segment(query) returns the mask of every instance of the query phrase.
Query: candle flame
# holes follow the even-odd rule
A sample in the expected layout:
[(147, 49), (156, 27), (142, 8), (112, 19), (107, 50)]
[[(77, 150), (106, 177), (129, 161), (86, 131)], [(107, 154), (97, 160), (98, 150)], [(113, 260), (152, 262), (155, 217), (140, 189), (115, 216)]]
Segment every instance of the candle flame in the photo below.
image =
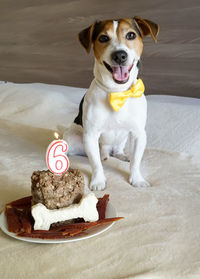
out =
[(59, 139), (60, 135), (56, 132), (54, 132), (54, 137), (55, 139)]

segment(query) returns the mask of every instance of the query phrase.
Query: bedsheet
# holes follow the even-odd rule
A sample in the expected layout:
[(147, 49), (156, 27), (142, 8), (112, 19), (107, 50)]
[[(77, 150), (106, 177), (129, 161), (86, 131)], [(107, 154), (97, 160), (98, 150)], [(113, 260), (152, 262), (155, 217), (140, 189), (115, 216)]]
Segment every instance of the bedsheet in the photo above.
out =
[[(199, 122), (200, 114), (199, 110), (200, 100), (188, 98), (161, 96), (148, 96), (148, 118), (147, 125), (148, 143), (142, 163), (143, 174), (150, 182), (152, 187), (145, 189), (138, 189), (130, 186), (128, 182), (129, 164), (114, 158), (110, 158), (103, 164), (107, 182), (107, 188), (101, 192), (96, 192), (97, 195), (110, 194), (110, 198), (119, 215), (126, 218), (117, 223), (108, 231), (103, 234), (93, 238), (73, 243), (48, 245), (26, 243), (12, 239), (0, 231), (0, 278), (38, 278), (145, 278), (173, 279), (200, 278), (200, 272), (200, 163), (200, 143)], [(79, 102), (86, 90), (77, 88), (39, 84), (18, 84), (9, 83), (0, 85), (0, 142), (1, 146), (0, 159), (0, 210), (2, 211), (5, 203), (30, 194), (30, 176), (34, 170), (46, 168), (45, 159), (46, 148), (51, 140), (55, 129), (61, 129), (68, 126), (73, 119), (77, 112)], [(88, 186), (91, 174), (91, 169), (86, 157), (75, 156), (70, 158), (71, 167), (80, 168), (84, 174), (86, 186)]]

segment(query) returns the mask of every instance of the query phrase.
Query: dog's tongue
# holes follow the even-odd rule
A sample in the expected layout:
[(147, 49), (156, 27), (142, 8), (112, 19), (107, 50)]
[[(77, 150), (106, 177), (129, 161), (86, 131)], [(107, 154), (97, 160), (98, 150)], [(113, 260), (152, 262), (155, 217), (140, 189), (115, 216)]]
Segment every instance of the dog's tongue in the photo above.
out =
[(127, 79), (129, 76), (129, 67), (127, 66), (116, 66), (112, 67), (113, 72), (113, 76), (115, 80), (119, 81), (123, 81), (127, 80)]

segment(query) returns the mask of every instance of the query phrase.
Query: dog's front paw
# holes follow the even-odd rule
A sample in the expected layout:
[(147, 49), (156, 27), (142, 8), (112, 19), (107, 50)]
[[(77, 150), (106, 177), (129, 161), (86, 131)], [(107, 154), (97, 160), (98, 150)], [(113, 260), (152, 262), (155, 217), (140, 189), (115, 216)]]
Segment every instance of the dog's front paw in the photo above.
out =
[(99, 191), (104, 190), (106, 186), (105, 182), (97, 183), (92, 183), (91, 181), (90, 186), (90, 190), (95, 191)]
[(100, 177), (96, 176), (92, 178), (91, 182), (90, 183), (90, 189), (96, 191), (104, 190), (106, 186), (105, 178), (103, 175)]
[(122, 161), (129, 162), (130, 162), (130, 161), (129, 157), (123, 154), (115, 154), (114, 157)]
[(129, 181), (132, 186), (140, 188), (150, 187), (151, 186), (150, 183), (143, 179), (141, 180), (137, 180), (133, 179), (130, 177)]

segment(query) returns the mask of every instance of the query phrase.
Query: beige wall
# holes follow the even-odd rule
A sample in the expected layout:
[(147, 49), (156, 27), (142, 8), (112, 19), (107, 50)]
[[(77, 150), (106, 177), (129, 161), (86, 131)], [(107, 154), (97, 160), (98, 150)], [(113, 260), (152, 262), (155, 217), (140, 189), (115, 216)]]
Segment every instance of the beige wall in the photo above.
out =
[(0, 0), (0, 80), (6, 80), (16, 82), (40, 82), (62, 84), (83, 87), (88, 87), (92, 78), (92, 55), (88, 56), (78, 43), (76, 35), (80, 30), (88, 26), (97, 19), (139, 16), (150, 19), (160, 24), (161, 29), (157, 45), (150, 38), (145, 39), (142, 70), (142, 76), (146, 85), (146, 94), (162, 94), (181, 95), (195, 97), (200, 97), (200, 24), (199, 14), (200, 10), (200, 0), (176, 0), (172, 1), (164, 0), (85, 0)]

